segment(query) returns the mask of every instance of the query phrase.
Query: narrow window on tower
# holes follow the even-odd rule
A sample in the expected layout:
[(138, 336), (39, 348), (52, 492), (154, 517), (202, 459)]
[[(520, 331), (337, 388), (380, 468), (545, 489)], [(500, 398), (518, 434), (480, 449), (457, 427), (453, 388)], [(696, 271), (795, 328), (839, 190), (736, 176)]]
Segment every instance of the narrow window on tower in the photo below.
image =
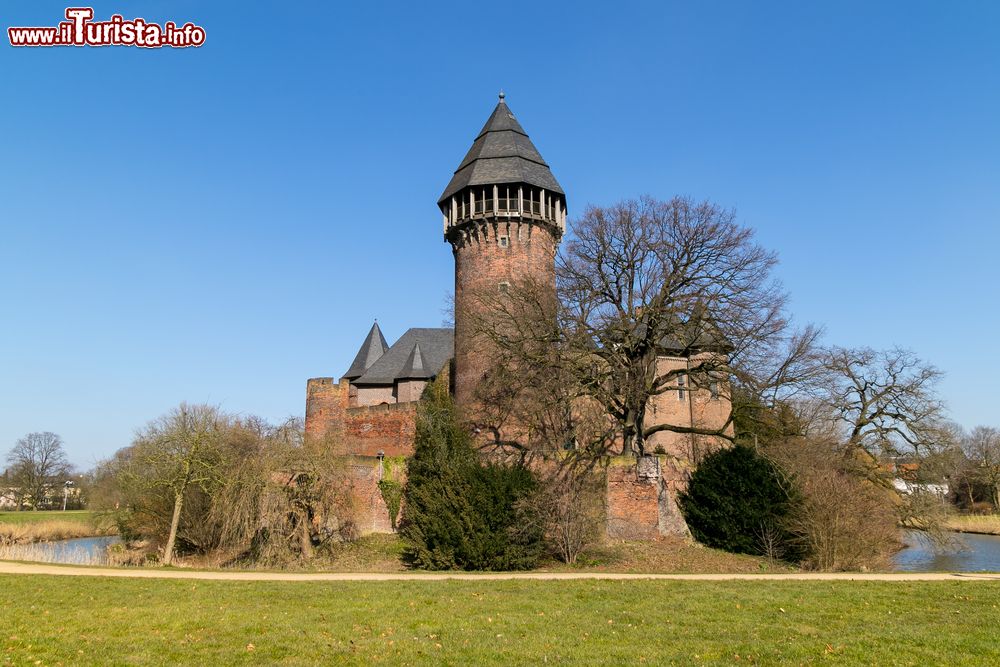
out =
[(712, 400), (719, 400), (719, 385), (717, 381), (710, 382), (709, 388)]
[(499, 244), (500, 247), (505, 248), (509, 246), (509, 237), (507, 236), (499, 236), (498, 240)]
[(508, 282), (500, 282), (498, 285), (499, 292), (505, 294), (509, 293), (510, 283)]
[(685, 389), (686, 379), (684, 375), (680, 375), (677, 382), (678, 386), (678, 401), (685, 401)]

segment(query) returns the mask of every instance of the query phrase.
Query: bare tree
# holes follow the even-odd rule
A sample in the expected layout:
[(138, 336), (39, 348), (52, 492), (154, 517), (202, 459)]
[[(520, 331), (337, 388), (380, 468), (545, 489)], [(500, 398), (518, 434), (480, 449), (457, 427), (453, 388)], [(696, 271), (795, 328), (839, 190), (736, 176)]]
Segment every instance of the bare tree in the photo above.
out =
[[(494, 375), (506, 373), (508, 401), (498, 385), (484, 405), (494, 408), (494, 420), (524, 404), (537, 405), (538, 401), (525, 400), (532, 390), (570, 419), (581, 398), (601, 406), (631, 453), (646, 454), (648, 438), (661, 431), (732, 439), (732, 415), (720, 424), (677, 424), (646, 418), (652, 399), (685, 383), (692, 390), (722, 387), (727, 392), (730, 377), (754, 376), (752, 384), (759, 392), (796, 374), (797, 359), (817, 335), (810, 330), (802, 334), (790, 360), (767, 370), (768, 377), (761, 377), (761, 359), (774, 359), (773, 351), (793, 341), (783, 311), (786, 296), (771, 275), (776, 256), (754, 243), (752, 231), (736, 223), (735, 214), (710, 203), (697, 203), (680, 198), (662, 202), (648, 197), (603, 208), (589, 207), (574, 225), (574, 236), (565, 243), (557, 262), (557, 292), (526, 279), (510, 287), (505, 295), (483, 294), (476, 331), (500, 352)], [(658, 363), (664, 351), (690, 362), (681, 367)], [(607, 434), (598, 432), (596, 442), (608, 442)]]
[(868, 479), (864, 472), (855, 470), (855, 462), (837, 455), (841, 446), (839, 441), (804, 437), (796, 437), (770, 442), (764, 452), (784, 473), (800, 498), (793, 508), (787, 526), (795, 535), (805, 554), (804, 565), (817, 570), (856, 570), (862, 568), (881, 568), (887, 565), (891, 554), (899, 547), (898, 530), (901, 509), (899, 496), (891, 490)]
[(584, 549), (599, 538), (604, 521), (604, 494), (605, 486), (604, 471), (592, 468), (589, 459), (572, 456), (558, 465), (541, 466), (536, 472), (539, 478), (539, 487), (536, 492), (521, 500), (518, 504), (524, 510), (523, 515), (532, 525), (521, 525), (521, 529), (528, 533), (537, 530), (544, 534), (547, 547), (556, 557), (566, 563), (573, 564)]
[(215, 407), (204, 405), (190, 405), (182, 403), (179, 407), (151, 423), (137, 435), (128, 459), (129, 465), (123, 473), (131, 481), (148, 486), (150, 490), (163, 489), (169, 492), (172, 502), (170, 525), (164, 550), (163, 565), (170, 565), (173, 560), (178, 531), (186, 497), (190, 488), (207, 486), (221, 481), (221, 469), (219, 452), (225, 420)]
[(17, 490), (18, 510), (22, 509), (26, 500), (36, 510), (43, 506), (54, 484), (70, 472), (60, 436), (50, 432), (36, 432), (28, 434), (19, 440), (8, 454), (7, 461), (10, 466), (10, 479)]
[(962, 447), (972, 465), (972, 472), (975, 479), (991, 489), (992, 500), (995, 511), (1000, 510), (1000, 429), (984, 426), (977, 426), (962, 439)]
[(942, 438), (945, 425), (943, 404), (935, 393), (935, 386), (942, 376), (941, 372), (909, 351), (901, 348), (878, 351), (867, 348), (853, 349), (834, 347), (825, 354), (827, 377), (823, 391), (823, 400), (844, 430), (844, 444), (848, 453), (863, 449), (874, 455), (906, 452), (929, 453)]

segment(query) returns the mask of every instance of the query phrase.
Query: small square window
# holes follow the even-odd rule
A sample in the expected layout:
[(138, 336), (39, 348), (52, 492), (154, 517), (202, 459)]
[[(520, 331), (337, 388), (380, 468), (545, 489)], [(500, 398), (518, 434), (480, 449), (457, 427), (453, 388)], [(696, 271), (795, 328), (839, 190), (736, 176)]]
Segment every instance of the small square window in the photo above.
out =
[(509, 293), (510, 283), (508, 282), (500, 282), (498, 285), (499, 292), (505, 294)]
[(500, 236), (498, 240), (499, 244), (500, 247), (504, 248), (509, 247), (509, 237), (507, 236)]

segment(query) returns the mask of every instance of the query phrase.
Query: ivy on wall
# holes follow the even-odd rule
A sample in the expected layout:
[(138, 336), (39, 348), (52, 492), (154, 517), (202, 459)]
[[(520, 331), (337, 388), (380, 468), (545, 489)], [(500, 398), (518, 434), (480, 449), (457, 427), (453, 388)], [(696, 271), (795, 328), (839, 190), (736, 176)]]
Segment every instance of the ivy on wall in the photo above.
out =
[(388, 510), (391, 526), (394, 532), (397, 528), (397, 524), (403, 493), (403, 486), (397, 479), (397, 470), (405, 465), (405, 457), (390, 457), (384, 459), (382, 463), (384, 470), (383, 478), (377, 483), (385, 504)]

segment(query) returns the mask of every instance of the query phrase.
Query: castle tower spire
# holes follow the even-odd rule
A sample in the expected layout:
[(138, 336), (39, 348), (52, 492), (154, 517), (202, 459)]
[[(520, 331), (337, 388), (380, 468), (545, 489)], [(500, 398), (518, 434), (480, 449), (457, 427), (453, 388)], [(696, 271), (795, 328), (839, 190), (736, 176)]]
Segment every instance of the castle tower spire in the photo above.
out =
[(382, 356), (389, 347), (380, 329), (376, 320), (370, 330), (348, 370), (342, 377), (349, 380), (354, 380), (358, 378)]
[(437, 202), (443, 217), (445, 240), (452, 245), (455, 263), (455, 398), (460, 408), (469, 412), (480, 380), (493, 364), (491, 352), (473, 339), (472, 322), (475, 317), (474, 309), (482, 307), (482, 294), (503, 293), (519, 281), (530, 276), (536, 284), (555, 286), (554, 262), (556, 250), (566, 226), (566, 196), (547, 164), (506, 103), (506, 95), (501, 91), (496, 105)]

